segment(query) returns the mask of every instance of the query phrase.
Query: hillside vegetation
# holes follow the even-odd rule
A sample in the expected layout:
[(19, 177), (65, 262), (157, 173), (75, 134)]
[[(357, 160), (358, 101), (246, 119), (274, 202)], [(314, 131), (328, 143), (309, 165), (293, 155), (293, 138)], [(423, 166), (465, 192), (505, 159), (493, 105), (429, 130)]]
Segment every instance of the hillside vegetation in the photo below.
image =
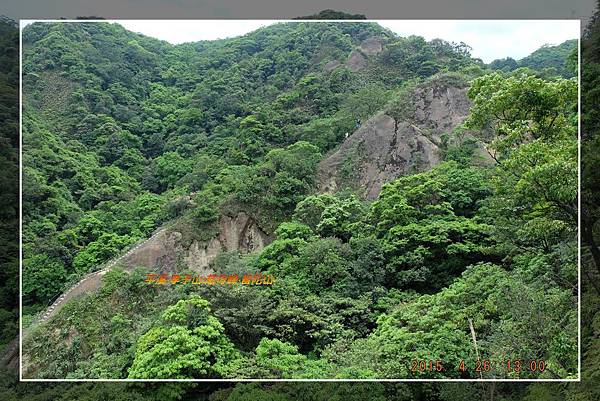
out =
[(0, 332), (0, 346), (7, 344), (16, 337), (18, 325), (18, 296), (19, 248), (18, 239), (16, 235), (19, 226), (18, 213), (18, 178), (19, 174), (18, 161), (19, 125), (18, 114), (18, 65), (15, 61), (18, 55), (18, 31), (13, 21), (0, 20), (0, 122), (0, 168), (3, 173), (0, 177), (0, 236), (0, 319), (3, 323)]
[(490, 68), (507, 72), (524, 67), (533, 69), (543, 74), (557, 74), (567, 78), (571, 78), (576, 76), (577, 54), (576, 50), (579, 43), (575, 38), (564, 42), (558, 45), (545, 45), (531, 54), (517, 61), (510, 57), (494, 60), (489, 65)]
[[(279, 23), (233, 39), (173, 45), (133, 33), (114, 23), (33, 23), (24, 30), (23, 203), (23, 303), (26, 328), (58, 294), (164, 224), (194, 246), (223, 234), (222, 218), (242, 214), (271, 241), (258, 249), (223, 248), (207, 268), (218, 274), (266, 273), (277, 278), (272, 286), (148, 285), (144, 275), (159, 266), (142, 266), (130, 274), (118, 267), (106, 274), (101, 289), (71, 301), (46, 323), (31, 326), (23, 345), (27, 378), (575, 378), (577, 374), (577, 123), (577, 81), (523, 67), (510, 72), (492, 71), (470, 56), (468, 46), (417, 37), (400, 37), (374, 23)], [(198, 266), (172, 262), (168, 271), (197, 274)], [(335, 173), (335, 186), (322, 186), (323, 171)], [(366, 192), (360, 183), (377, 181), (376, 190)], [(345, 157), (325, 168), (340, 151)], [(477, 370), (484, 360), (494, 367)], [(518, 360), (522, 370), (506, 364)]]

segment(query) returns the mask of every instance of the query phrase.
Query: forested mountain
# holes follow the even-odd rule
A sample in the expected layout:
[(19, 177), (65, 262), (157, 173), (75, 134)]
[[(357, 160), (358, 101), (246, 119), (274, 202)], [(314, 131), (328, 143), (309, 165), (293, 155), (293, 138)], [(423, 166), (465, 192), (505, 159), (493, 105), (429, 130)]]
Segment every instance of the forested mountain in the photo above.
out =
[(492, 61), (489, 65), (490, 68), (507, 72), (523, 67), (530, 68), (548, 74), (557, 74), (566, 78), (570, 78), (576, 75), (574, 68), (577, 64), (577, 59), (574, 52), (578, 45), (577, 39), (571, 39), (564, 42), (558, 45), (545, 45), (531, 54), (517, 61), (509, 57)]
[[(157, 224), (176, 213), (177, 206), (165, 207), (177, 192), (202, 190), (195, 218), (207, 222), (218, 216), (217, 206), (226, 198), (256, 210), (263, 225), (271, 231), (311, 189), (315, 167), (320, 154), (331, 150), (356, 123), (384, 105), (391, 94), (391, 87), (411, 79), (429, 76), (444, 68), (456, 69), (471, 63), (462, 48), (440, 41), (429, 43), (415, 37), (397, 41), (367, 68), (359, 67), (368, 60), (358, 45), (367, 38), (392, 39), (392, 34), (373, 24), (323, 23), (281, 24), (254, 32), (239, 39), (175, 46), (128, 32), (115, 24), (80, 23), (76, 24), (34, 24), (24, 31), (26, 115), (24, 130), (24, 215), (26, 243), (36, 247), (25, 268), (32, 271), (24, 286), (33, 303), (47, 302), (70, 274), (89, 271), (127, 245), (148, 234)], [(348, 68), (330, 68), (337, 62), (350, 64)], [(286, 157), (298, 165), (284, 165)], [(213, 185), (216, 178), (228, 185)], [(265, 180), (269, 174), (276, 174), (273, 180)], [(266, 167), (280, 171), (263, 171)]]
[(304, 20), (310, 19), (321, 20), (335, 20), (333, 19), (339, 20), (360, 19), (365, 20), (366, 16), (362, 14), (351, 14), (330, 9), (326, 9), (319, 12), (320, 13), (313, 14), (306, 16), (302, 16), (293, 19)]
[[(495, 377), (574, 378), (577, 374), (577, 82), (524, 68), (508, 73), (491, 71), (470, 57), (467, 45), (398, 36), (374, 23), (279, 23), (234, 39), (173, 45), (129, 32), (115, 23), (33, 23), (24, 30), (23, 207), (24, 375), (41, 378), (460, 378)], [(160, 285), (144, 283), (147, 271), (177, 274), (240, 275), (259, 272), (276, 277), (274, 285)], [(121, 258), (85, 296), (71, 299), (47, 321), (37, 322), (47, 305), (84, 275), (108, 267), (104, 264), (160, 228), (156, 235)], [(494, 365), (477, 370), (478, 359)]]
[(18, 54), (18, 31), (14, 22), (0, 19), (0, 170), (4, 173), (0, 177), (0, 293), (0, 319), (3, 323), (0, 332), (0, 345), (3, 346), (11, 341), (17, 335), (18, 321), (18, 274), (19, 270), (18, 257), (18, 239), (15, 234), (18, 230), (18, 146), (19, 142), (18, 121), (18, 82), (19, 78), (17, 58)]

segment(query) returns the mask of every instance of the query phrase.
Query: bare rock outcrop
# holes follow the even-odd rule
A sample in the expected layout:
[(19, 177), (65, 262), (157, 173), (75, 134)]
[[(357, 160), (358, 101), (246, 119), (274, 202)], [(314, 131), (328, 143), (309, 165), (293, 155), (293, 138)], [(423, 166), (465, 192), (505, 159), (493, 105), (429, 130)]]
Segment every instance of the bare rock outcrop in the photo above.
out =
[(360, 51), (355, 49), (349, 54), (347, 62), (346, 60), (346, 65), (350, 71), (355, 72), (361, 70), (367, 66), (367, 59)]
[(362, 42), (360, 46), (362, 53), (368, 56), (372, 56), (377, 54), (383, 51), (383, 39), (379, 37), (370, 37)]
[(324, 65), (323, 69), (328, 72), (329, 72), (341, 65), (340, 61), (336, 60), (331, 60)]
[(339, 60), (332, 60), (326, 63), (323, 68), (326, 72), (330, 72), (343, 65), (353, 72), (357, 72), (367, 67), (369, 58), (378, 54), (383, 51), (384, 45), (384, 40), (380, 37), (370, 37), (361, 42), (360, 46), (352, 50), (349, 54), (345, 63), (342, 64)]
[(237, 250), (243, 253), (247, 253), (259, 250), (271, 241), (270, 237), (259, 227), (253, 219), (243, 212), (239, 212), (235, 217), (226, 216), (222, 216), (219, 226), (220, 226), (219, 241), (222, 246), (228, 250)]
[(344, 186), (350, 186), (361, 191), (367, 199), (373, 199), (377, 197), (385, 183), (406, 174), (429, 169), (441, 162), (441, 134), (449, 133), (468, 116), (470, 105), (466, 87), (448, 85), (434, 81), (417, 87), (412, 94), (410, 101), (413, 112), (409, 118), (397, 119), (384, 112), (380, 112), (367, 121), (345, 140), (335, 152), (320, 163), (318, 171), (319, 189), (323, 192), (334, 192)]
[(177, 231), (177, 226), (163, 231), (136, 249), (121, 260), (119, 264), (128, 267), (143, 266), (156, 271), (175, 273), (185, 269), (190, 269), (202, 273), (206, 272), (210, 264), (221, 251), (238, 251), (242, 254), (260, 250), (272, 241), (271, 237), (260, 228), (253, 219), (243, 212), (233, 216), (222, 215), (218, 223), (218, 233), (211, 239), (204, 241), (192, 240), (191, 244), (184, 240), (181, 232)]
[(164, 230), (159, 233), (125, 256), (120, 260), (119, 264), (125, 267), (131, 267), (142, 266), (150, 268), (155, 268), (162, 271), (172, 271), (172, 266), (175, 266), (180, 248), (181, 233)]

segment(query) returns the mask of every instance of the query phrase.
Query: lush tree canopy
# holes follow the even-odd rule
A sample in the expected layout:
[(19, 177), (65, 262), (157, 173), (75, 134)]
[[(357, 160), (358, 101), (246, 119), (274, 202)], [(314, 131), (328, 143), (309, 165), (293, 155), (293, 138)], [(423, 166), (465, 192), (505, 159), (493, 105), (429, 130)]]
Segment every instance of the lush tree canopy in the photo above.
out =
[[(221, 218), (242, 212), (269, 237), (265, 247), (253, 253), (221, 252), (208, 268), (218, 274), (266, 273), (277, 278), (273, 286), (150, 286), (143, 283), (143, 270), (107, 273), (100, 290), (71, 302), (24, 341), (35, 377), (104, 378), (514, 378), (575, 378), (577, 373), (577, 81), (544, 71), (549, 50), (555, 63), (566, 62), (567, 53), (544, 48), (528, 58), (526, 68), (516, 62), (492, 71), (470, 56), (467, 44), (398, 36), (374, 23), (295, 22), (272, 25), (238, 38), (173, 45), (132, 33), (112, 23), (33, 23), (24, 29), (23, 203), (24, 311), (30, 320), (70, 283), (102, 266), (166, 222), (199, 243), (219, 237)], [(458, 129), (468, 140), (449, 140), (456, 132), (433, 138), (443, 160), (428, 171), (412, 172), (385, 184), (376, 200), (367, 202), (349, 188), (319, 194), (319, 165), (363, 122), (380, 112), (405, 121), (414, 114), (415, 94), (415, 84), (436, 82), (468, 92), (472, 104), (468, 117)], [(501, 364), (508, 359), (545, 360), (545, 371), (475, 370), (479, 359)], [(383, 45), (381, 53), (369, 55), (361, 48), (367, 38)], [(179, 259), (165, 268), (181, 273), (199, 273)], [(474, 149), (479, 145), (491, 155), (487, 162), (475, 162)], [(360, 70), (345, 65), (351, 53), (365, 59)], [(420, 361), (433, 361), (432, 369), (420, 369)], [(261, 389), (247, 388), (248, 393), (260, 398)], [(595, 124), (591, 109), (585, 124)]]

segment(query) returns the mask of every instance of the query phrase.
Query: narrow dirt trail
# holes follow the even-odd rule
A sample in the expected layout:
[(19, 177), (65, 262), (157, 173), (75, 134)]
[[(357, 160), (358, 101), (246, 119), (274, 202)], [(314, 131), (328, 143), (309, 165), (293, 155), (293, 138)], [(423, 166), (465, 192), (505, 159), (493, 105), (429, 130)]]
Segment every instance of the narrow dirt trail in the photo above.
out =
[(164, 227), (155, 232), (152, 236), (139, 243), (124, 254), (109, 262), (107, 266), (104, 269), (90, 273), (85, 276), (77, 283), (58, 297), (54, 303), (49, 307), (39, 320), (32, 324), (32, 325), (44, 322), (58, 312), (66, 302), (77, 296), (100, 288), (103, 276), (109, 271), (121, 260), (132, 254), (149, 241), (164, 232)]
[[(88, 274), (57, 298), (51, 306), (49, 306), (42, 316), (35, 320), (28, 328), (24, 328), (22, 333), (24, 339), (30, 329), (46, 321), (53, 316), (70, 300), (80, 295), (94, 291), (100, 288), (102, 281), (102, 277), (123, 259), (130, 255), (148, 242), (164, 232), (166, 228), (160, 228), (151, 236), (145, 240), (139, 243), (122, 255), (112, 260), (103, 269)], [(19, 337), (17, 337), (9, 343), (0, 355), (0, 366), (16, 370), (18, 369), (19, 353)]]

